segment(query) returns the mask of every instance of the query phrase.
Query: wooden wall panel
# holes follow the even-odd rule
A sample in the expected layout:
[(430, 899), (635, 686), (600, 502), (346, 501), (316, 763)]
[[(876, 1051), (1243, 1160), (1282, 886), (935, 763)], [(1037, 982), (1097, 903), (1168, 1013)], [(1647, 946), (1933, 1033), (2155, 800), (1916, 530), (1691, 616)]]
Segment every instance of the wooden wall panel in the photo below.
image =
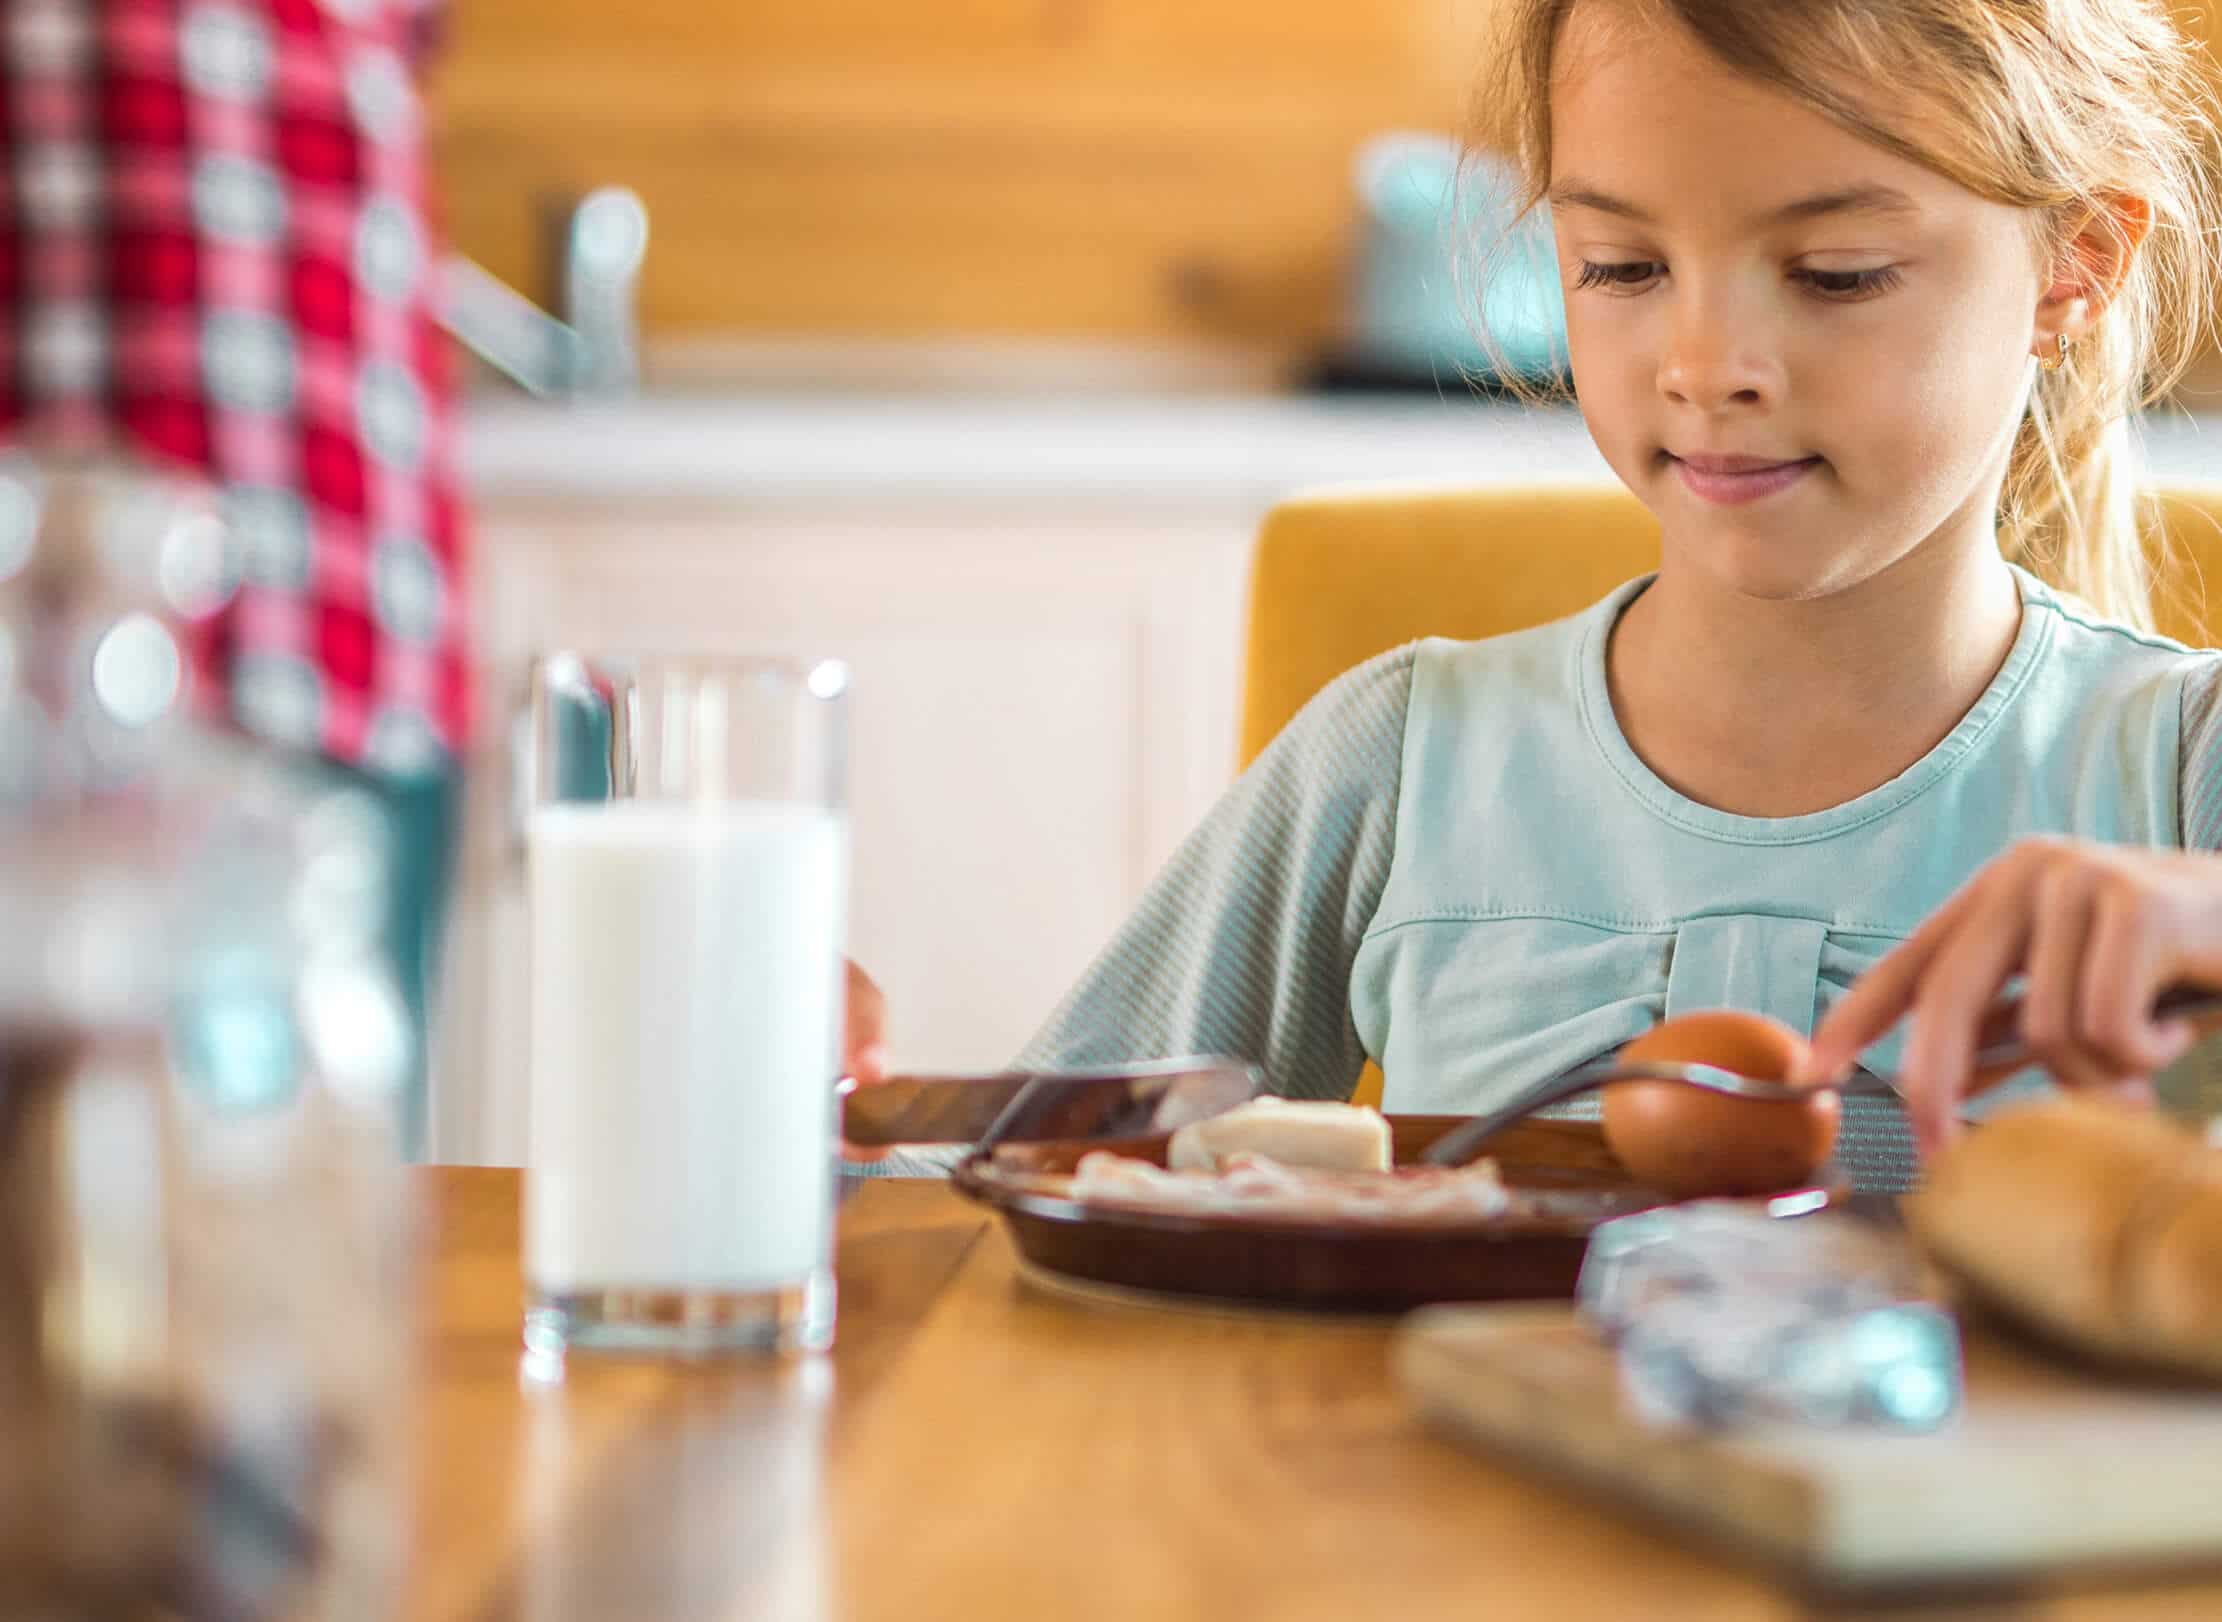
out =
[[(2188, 372), (2176, 394), (2183, 404), (2201, 411), (2222, 410), (2222, 345), (2210, 341)], [(2222, 16), (2213, 0), (2173, 0), (2171, 8), (2180, 28), (2190, 37), (2201, 42), (2217, 75), (2222, 77)], [(2209, 299), (2210, 319), (2222, 332), (2222, 288), (2216, 288)], [(2210, 148), (2222, 143), (2210, 142)]]
[(665, 333), (1003, 334), (1308, 341), (1334, 326), (1350, 225), (1349, 160), (1366, 134), (1386, 126), (1456, 127), (1471, 53), (1453, 0), (931, 0), (460, 0), (437, 88), (438, 145), (448, 222), (458, 245), (519, 284), (544, 294), (543, 209), (586, 185), (623, 181), (647, 198), (655, 235), (644, 299), (650, 328)]

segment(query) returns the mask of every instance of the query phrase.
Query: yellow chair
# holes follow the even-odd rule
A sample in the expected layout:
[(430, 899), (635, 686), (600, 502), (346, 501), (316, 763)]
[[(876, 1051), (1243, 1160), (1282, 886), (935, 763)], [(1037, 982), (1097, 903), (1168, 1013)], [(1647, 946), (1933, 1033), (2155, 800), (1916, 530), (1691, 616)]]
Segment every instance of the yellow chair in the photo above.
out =
[[(1617, 484), (1556, 487), (1331, 490), (1295, 497), (1269, 512), (1254, 546), (1239, 757), (1246, 766), (1314, 694), (1355, 663), (1424, 635), (1470, 639), (1506, 633), (1575, 613), (1630, 577), (1658, 566), (1657, 522)], [(2159, 533), (2168, 539), (2159, 624), (2166, 635), (2205, 646), (2207, 625), (2222, 625), (2222, 484), (2164, 488), (2149, 503)], [(1369, 1064), (1357, 1099), (1378, 1103), (1381, 1077)]]

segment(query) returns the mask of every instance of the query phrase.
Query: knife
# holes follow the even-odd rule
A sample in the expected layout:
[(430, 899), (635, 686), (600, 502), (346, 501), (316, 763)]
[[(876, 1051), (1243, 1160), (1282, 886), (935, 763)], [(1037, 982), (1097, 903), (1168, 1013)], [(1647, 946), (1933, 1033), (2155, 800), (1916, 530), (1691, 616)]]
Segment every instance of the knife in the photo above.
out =
[(1218, 1115), (1262, 1094), (1265, 1077), (1256, 1067), (1238, 1059), (1206, 1056), (1093, 1068), (895, 1078), (866, 1086), (845, 1077), (839, 1084), (842, 1150), (847, 1159), (873, 1159), (895, 1148), (927, 1144), (969, 1144), (984, 1152), (999, 1143), (1130, 1138), (1166, 1132)]

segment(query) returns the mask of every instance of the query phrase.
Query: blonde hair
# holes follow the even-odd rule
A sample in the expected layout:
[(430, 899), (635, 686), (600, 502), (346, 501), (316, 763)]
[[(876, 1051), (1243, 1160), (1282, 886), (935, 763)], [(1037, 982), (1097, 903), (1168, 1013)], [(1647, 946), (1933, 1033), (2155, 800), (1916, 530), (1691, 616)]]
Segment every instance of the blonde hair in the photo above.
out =
[[(2003, 552), (2110, 618), (2149, 629), (2158, 560), (2142, 543), (2130, 477), (2127, 417), (2166, 395), (2208, 335), (2221, 211), (2212, 146), (2213, 99), (2202, 54), (2177, 32), (2160, 0), (1611, 0), (1628, 15), (1678, 26), (1729, 68), (1786, 94), (1864, 140), (1949, 178), (1986, 199), (2031, 210), (2034, 245), (2049, 265), (2094, 221), (2126, 248), (2111, 200), (2135, 196), (2150, 209), (2150, 228), (2117, 295), (2058, 371), (2040, 372), (2014, 442), (1997, 518)], [(1478, 105), (1476, 146), (1508, 154), (1519, 173), (1518, 215), (1534, 210), (1550, 183), (1550, 66), (1560, 30), (1577, 0), (1503, 0), (1502, 27)], [(1891, 86), (1893, 105), (1920, 105), (1937, 116), (1900, 128), (1858, 92), (1866, 85)]]

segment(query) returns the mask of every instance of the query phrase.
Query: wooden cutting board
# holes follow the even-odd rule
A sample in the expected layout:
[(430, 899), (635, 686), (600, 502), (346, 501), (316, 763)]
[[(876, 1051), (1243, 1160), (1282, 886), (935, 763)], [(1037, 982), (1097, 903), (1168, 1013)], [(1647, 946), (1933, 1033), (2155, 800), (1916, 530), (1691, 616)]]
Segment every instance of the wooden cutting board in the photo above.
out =
[(1615, 1357), (1565, 1304), (1431, 1308), (1408, 1319), (1395, 1349), (1397, 1377), (1431, 1423), (1466, 1441), (1515, 1456), (1701, 1532), (1822, 1588), (1858, 1589), (1994, 1581), (2079, 1569), (2222, 1564), (2222, 1393), (2116, 1383), (2045, 1361), (1977, 1328), (1966, 1330), (1966, 1406), (1948, 1429), (1922, 1437), (1774, 1426), (1711, 1434), (1652, 1430), (1636, 1419), (1621, 1399)]

